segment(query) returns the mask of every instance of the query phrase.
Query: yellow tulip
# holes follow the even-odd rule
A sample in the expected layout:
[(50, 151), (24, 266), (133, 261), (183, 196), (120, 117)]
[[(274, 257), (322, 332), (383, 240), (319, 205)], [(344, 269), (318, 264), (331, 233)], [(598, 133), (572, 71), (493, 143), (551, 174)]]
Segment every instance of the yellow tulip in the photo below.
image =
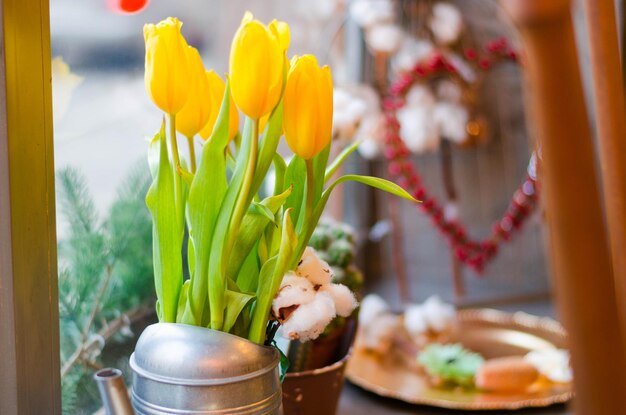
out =
[(231, 48), (229, 68), (232, 94), (234, 100), (241, 111), (250, 118), (257, 120), (272, 111), (279, 101), (283, 87), (285, 54), (290, 42), (289, 26), (285, 23), (274, 21), (267, 26), (254, 19), (251, 13), (246, 12), (239, 28), (234, 37)]
[(283, 100), (283, 129), (286, 140), (291, 150), (297, 155), (306, 160), (311, 159), (321, 151), (330, 142), (332, 131), (333, 101), (333, 90), (331, 73), (328, 65), (320, 68), (315, 57), (311, 55), (307, 55), (300, 57), (294, 57), (291, 62), (291, 66), (285, 88)]
[[(209, 86), (210, 92), (206, 99), (210, 101), (211, 111), (207, 122), (198, 134), (205, 140), (209, 138), (212, 132), (218, 116), (225, 91), (225, 82), (213, 71), (206, 71), (205, 77)], [(239, 114), (231, 94), (230, 100), (229, 115), (229, 138), (233, 138), (238, 131), (239, 123)]]
[[(205, 73), (206, 72), (199, 53), (195, 48), (188, 46), (187, 51), (187, 57), (190, 71), (189, 84), (189, 92), (187, 101), (176, 117), (176, 130), (187, 137), (193, 137), (206, 125), (213, 111), (211, 99), (209, 99), (211, 92), (209, 81)], [(219, 110), (219, 103), (217, 107)]]
[(169, 17), (156, 25), (148, 24), (144, 26), (144, 35), (146, 51), (145, 62), (145, 87), (150, 97), (159, 108), (169, 114), (176, 114), (181, 110), (187, 101), (189, 88), (189, 66), (187, 60), (187, 44), (180, 31), (182, 24), (178, 19)]

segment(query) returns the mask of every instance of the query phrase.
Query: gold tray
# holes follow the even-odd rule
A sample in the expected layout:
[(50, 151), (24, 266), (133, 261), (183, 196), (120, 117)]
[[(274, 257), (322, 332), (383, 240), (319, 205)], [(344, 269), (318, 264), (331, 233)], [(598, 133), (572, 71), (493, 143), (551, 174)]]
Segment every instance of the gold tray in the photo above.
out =
[[(568, 401), (573, 397), (572, 384), (547, 384), (525, 393), (517, 394), (498, 394), (472, 390), (434, 388), (430, 386), (425, 376), (394, 359), (382, 360), (379, 356), (358, 348), (353, 353), (346, 370), (346, 378), (355, 385), (384, 397), (388, 397), (415, 404), (462, 410), (511, 410), (529, 407), (543, 407)], [(490, 309), (474, 309), (458, 311), (459, 330), (456, 341), (487, 358), (515, 355), (523, 355), (530, 351), (549, 348), (566, 348), (566, 333), (559, 323), (549, 318), (537, 317), (521, 312), (512, 314)]]

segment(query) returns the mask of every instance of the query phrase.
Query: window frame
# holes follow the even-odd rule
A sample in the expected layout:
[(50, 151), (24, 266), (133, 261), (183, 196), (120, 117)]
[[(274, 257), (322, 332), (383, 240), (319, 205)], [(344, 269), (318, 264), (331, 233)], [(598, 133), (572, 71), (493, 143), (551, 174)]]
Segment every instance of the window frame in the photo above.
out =
[(53, 153), (49, 0), (0, 0), (0, 149), (0, 356), (0, 414), (61, 414), (61, 402), (56, 237), (54, 167)]

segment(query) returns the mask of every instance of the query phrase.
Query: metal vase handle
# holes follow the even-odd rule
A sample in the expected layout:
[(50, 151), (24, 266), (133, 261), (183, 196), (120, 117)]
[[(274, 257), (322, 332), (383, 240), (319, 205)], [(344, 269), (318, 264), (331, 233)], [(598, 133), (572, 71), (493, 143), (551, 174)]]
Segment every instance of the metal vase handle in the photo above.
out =
[(135, 413), (132, 408), (127, 389), (124, 381), (122, 372), (118, 369), (114, 368), (105, 368), (96, 372), (93, 377), (98, 386), (99, 392), (102, 400), (106, 415), (134, 415)]

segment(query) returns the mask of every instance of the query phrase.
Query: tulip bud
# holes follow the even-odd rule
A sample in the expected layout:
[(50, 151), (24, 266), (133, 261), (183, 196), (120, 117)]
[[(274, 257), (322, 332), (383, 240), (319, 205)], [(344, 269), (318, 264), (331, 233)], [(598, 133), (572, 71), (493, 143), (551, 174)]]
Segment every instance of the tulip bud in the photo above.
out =
[(279, 101), (283, 85), (285, 54), (290, 41), (289, 28), (286, 23), (274, 21), (266, 26), (257, 20), (253, 20), (253, 15), (247, 11), (234, 37), (231, 48), (229, 71), (230, 75), (232, 96), (240, 110), (249, 117), (256, 120), (271, 112)]
[(311, 159), (327, 146), (331, 138), (332, 132), (333, 100), (333, 90), (331, 74), (328, 66), (320, 68), (315, 57), (311, 55), (307, 55), (300, 57), (293, 57), (284, 92), (283, 111), (283, 127), (286, 140), (291, 150), (297, 155), (304, 159)]
[(180, 31), (182, 24), (178, 19), (169, 17), (156, 25), (148, 24), (144, 26), (144, 35), (146, 51), (145, 64), (145, 87), (150, 97), (159, 108), (169, 114), (176, 114), (181, 110), (187, 101), (189, 88), (189, 66), (187, 60), (187, 44)]
[(211, 91), (209, 81), (205, 74), (206, 72), (199, 53), (194, 47), (187, 46), (187, 55), (190, 75), (189, 82), (189, 91), (187, 101), (176, 117), (176, 130), (187, 137), (193, 137), (207, 124), (212, 112), (219, 110), (219, 101), (215, 110), (210, 97)]
[[(219, 114), (225, 90), (225, 82), (213, 71), (206, 71), (205, 75), (209, 88), (209, 94), (204, 98), (210, 102), (210, 114), (206, 123), (199, 133), (203, 140), (207, 140), (211, 135), (218, 116)], [(233, 138), (238, 131), (239, 123), (239, 114), (232, 96), (230, 97), (229, 116), (229, 138)]]

